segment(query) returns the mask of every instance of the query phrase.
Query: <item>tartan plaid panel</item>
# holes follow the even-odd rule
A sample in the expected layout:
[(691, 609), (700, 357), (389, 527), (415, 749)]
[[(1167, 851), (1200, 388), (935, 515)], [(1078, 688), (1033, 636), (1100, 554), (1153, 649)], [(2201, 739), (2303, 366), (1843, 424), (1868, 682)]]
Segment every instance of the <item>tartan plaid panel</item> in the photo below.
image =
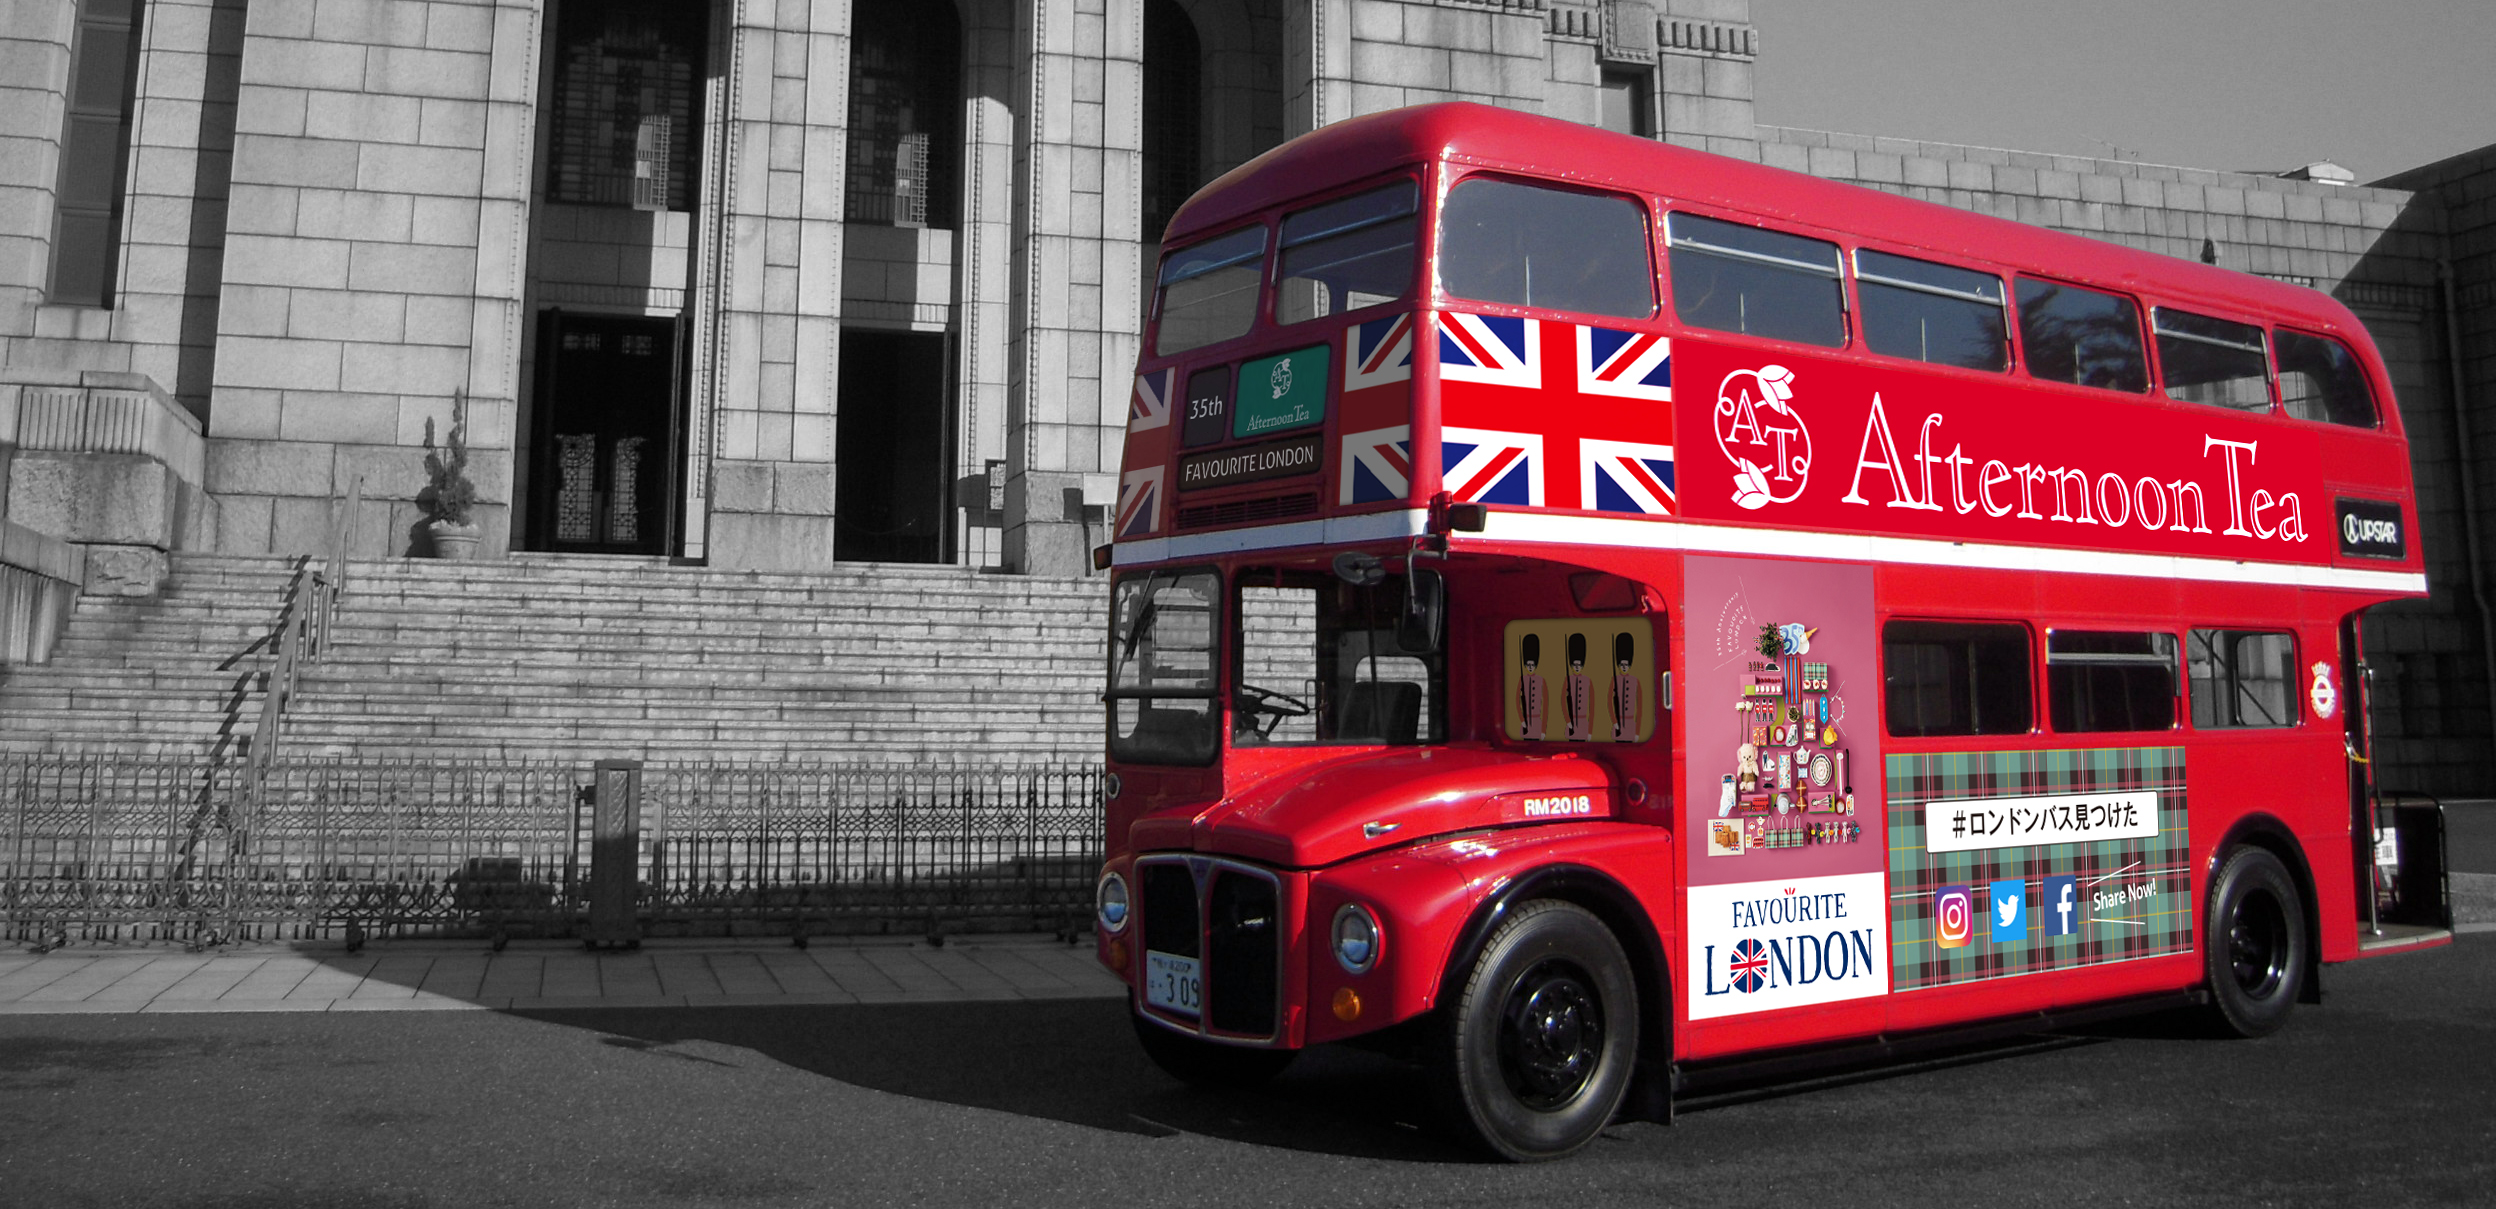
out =
[[(1886, 756), (1892, 992), (2189, 952), (2196, 920), (2191, 888), (2184, 754), (2180, 746)], [(1924, 810), (1927, 802), (2154, 790), (2157, 795), (2158, 833), (2154, 837), (1941, 853), (1925, 847)], [(1965, 947), (1941, 948), (1934, 919), (1936, 893), (1951, 886), (1965, 886), (1971, 898), (1972, 933)], [(2023, 883), (2025, 937), (1993, 942), (1988, 918), (1991, 883), (2017, 878)], [(2074, 935), (2054, 936), (2045, 931), (2054, 905), (2041, 900), (2045, 878), (2075, 877), (2080, 919)]]

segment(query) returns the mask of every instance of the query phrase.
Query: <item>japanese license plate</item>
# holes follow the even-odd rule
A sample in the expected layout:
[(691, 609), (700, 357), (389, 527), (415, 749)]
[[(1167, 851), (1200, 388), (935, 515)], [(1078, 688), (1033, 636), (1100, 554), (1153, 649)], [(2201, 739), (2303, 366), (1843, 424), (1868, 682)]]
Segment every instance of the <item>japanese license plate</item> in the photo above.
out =
[(1201, 967), (1198, 959), (1148, 950), (1146, 954), (1145, 995), (1148, 1005), (1191, 1016), (1197, 1016), (1201, 1010)]

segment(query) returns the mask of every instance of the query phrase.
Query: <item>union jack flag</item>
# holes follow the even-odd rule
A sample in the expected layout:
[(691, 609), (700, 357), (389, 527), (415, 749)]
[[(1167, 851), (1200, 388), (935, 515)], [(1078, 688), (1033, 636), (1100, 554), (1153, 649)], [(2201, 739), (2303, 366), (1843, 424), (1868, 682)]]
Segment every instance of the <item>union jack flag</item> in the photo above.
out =
[(1543, 434), (1450, 427), (1441, 428), (1441, 457), (1443, 484), (1456, 501), (1538, 506), (1545, 505)]
[(1613, 441), (1585, 438), (1578, 441), (1580, 457), (1581, 508), (1594, 511), (1629, 512), (1651, 515), (1672, 515), (1675, 503), (1673, 446), (1667, 445)]
[(1457, 499), (1654, 516), (1676, 513), (1669, 341), (1660, 335), (1561, 322), (1443, 313), (1439, 317), (1445, 486)]
[(1159, 529), (1161, 494), (1167, 468), (1164, 464), (1126, 471), (1122, 479), (1114, 532), (1120, 537), (1137, 537), (1149, 535)]
[(1581, 324), (1577, 329), (1577, 388), (1579, 393), (1671, 403), (1670, 339), (1658, 334), (1617, 330)]
[(1410, 425), (1396, 426), (1346, 435), (1342, 438), (1343, 455), (1338, 502), (1345, 505), (1405, 499), (1410, 490)]
[(1769, 963), (1765, 948), (1757, 939), (1744, 939), (1732, 949), (1729, 959), (1729, 980), (1734, 989), (1747, 994), (1764, 989), (1767, 983)]
[(1342, 389), (1344, 393), (1409, 380), (1412, 362), (1412, 313), (1356, 324), (1347, 330)]
[(1542, 385), (1540, 320), (1441, 312), (1438, 317), (1441, 375), (1443, 379), (1539, 389)]
[(1175, 382), (1176, 368), (1169, 368), (1154, 374), (1140, 375), (1136, 378), (1127, 429), (1131, 433), (1166, 427), (1170, 421), (1171, 403)]

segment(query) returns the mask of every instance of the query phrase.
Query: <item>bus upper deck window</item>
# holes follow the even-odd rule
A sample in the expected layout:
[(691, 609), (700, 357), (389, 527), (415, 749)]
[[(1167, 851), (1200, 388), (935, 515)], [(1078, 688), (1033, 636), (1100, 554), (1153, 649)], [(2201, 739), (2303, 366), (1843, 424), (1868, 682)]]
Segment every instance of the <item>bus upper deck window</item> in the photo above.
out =
[(1655, 311), (1649, 241), (1643, 206), (1628, 198), (1563, 190), (1475, 176), (1453, 187), (1442, 210), (1438, 273), (1440, 285), (1452, 297), (1609, 316), (1644, 318)]
[(2141, 394), (2148, 389), (2148, 378), (2136, 307), (2129, 299), (2058, 283), (2023, 277), (2016, 283), (2022, 353), (2030, 377)]
[(1668, 215), (1673, 303), (1681, 322), (1691, 326), (1831, 347), (1843, 347), (1846, 337), (1839, 250), (1833, 243), (1682, 213)]
[(2270, 410), (2269, 361), (2262, 329), (2251, 325), (2159, 307), (2152, 311), (2163, 383), (2169, 398), (2248, 411)]
[(2288, 414), (2297, 418), (2365, 428), (2376, 428), (2379, 419), (2366, 378), (2354, 354), (2337, 340), (2282, 329), (2274, 333), (2280, 392)]
[(1992, 275), (1869, 250), (1857, 250), (1856, 261), (1865, 344), (1875, 353), (1964, 368), (2000, 372), (2009, 362), (2002, 280)]
[(1415, 255), (1418, 184), (1410, 180), (1287, 214), (1282, 223), (1276, 323), (1290, 324), (1390, 302), (1409, 293)]
[(1267, 233), (1262, 226), (1234, 232), (1166, 254), (1159, 274), (1160, 324), (1154, 352), (1166, 355), (1212, 344), (1244, 334), (1251, 327), (1256, 313), (1261, 264)]

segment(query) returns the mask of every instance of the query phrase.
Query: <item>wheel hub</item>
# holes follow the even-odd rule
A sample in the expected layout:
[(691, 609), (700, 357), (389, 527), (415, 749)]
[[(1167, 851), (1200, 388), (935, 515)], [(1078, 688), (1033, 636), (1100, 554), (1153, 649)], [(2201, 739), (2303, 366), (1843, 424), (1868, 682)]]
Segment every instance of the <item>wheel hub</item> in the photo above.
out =
[(1585, 1089), (1603, 1049), (1604, 1024), (1601, 1004), (1583, 972), (1565, 962), (1547, 961), (1532, 968), (1512, 986), (1504, 1008), (1499, 1050), (1501, 1071), (1511, 1091), (1529, 1106), (1543, 1111), (1564, 1104)]
[(2250, 997), (2261, 1000), (2274, 992), (2286, 976), (2287, 928), (2281, 906), (2267, 894), (2251, 894), (2237, 907), (2229, 932), (2229, 952), (2232, 971), (2239, 987)]

